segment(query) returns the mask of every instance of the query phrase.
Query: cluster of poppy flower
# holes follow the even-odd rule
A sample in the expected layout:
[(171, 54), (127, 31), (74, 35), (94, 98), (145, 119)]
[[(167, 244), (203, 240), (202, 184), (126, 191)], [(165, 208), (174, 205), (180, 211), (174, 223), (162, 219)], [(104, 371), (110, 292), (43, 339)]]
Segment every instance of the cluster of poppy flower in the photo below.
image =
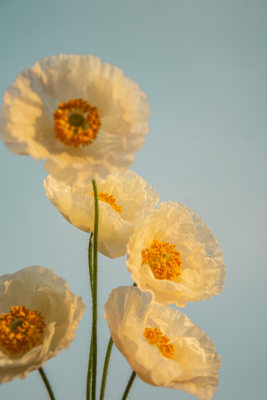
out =
[[(147, 117), (151, 114), (148, 100), (137, 84), (124, 76), (121, 70), (90, 55), (61, 55), (44, 58), (20, 74), (5, 94), (0, 125), (2, 138), (9, 149), (18, 154), (27, 154), (37, 159), (46, 159), (45, 167), (50, 174), (44, 181), (46, 195), (68, 221), (85, 232), (93, 232), (95, 216), (92, 180), (96, 180), (98, 189), (99, 215), (98, 250), (112, 259), (127, 254), (127, 267), (137, 287), (120, 287), (112, 291), (105, 306), (105, 314), (114, 342), (139, 377), (149, 384), (182, 389), (204, 400), (210, 400), (217, 389), (220, 359), (213, 344), (203, 331), (178, 310), (169, 306), (185, 307), (188, 302), (208, 299), (222, 290), (224, 282), (224, 264), (220, 248), (213, 234), (204, 222), (186, 206), (176, 202), (164, 202), (158, 205), (159, 197), (155, 189), (141, 177), (128, 168), (133, 161), (135, 152), (143, 145), (148, 129)], [(72, 293), (64, 280), (55, 276), (51, 270), (36, 266), (23, 269), (14, 274), (0, 277), (0, 384), (19, 376), (23, 378), (31, 371), (40, 367), (50, 358), (69, 346), (75, 335), (75, 331), (84, 309), (82, 299)]]

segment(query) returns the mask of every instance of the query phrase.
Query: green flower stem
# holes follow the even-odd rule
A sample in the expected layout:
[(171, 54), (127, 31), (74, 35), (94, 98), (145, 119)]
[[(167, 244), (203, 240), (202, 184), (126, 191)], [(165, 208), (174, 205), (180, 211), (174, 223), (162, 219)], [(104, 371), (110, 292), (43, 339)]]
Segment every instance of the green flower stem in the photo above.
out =
[(101, 390), (99, 400), (104, 400), (105, 389), (107, 376), (108, 369), (109, 365), (110, 357), (113, 345), (113, 341), (111, 336), (107, 347), (105, 359), (103, 371), (101, 386)]
[(93, 247), (93, 295), (92, 308), (93, 314), (92, 329), (93, 351), (93, 359), (92, 364), (93, 362), (92, 383), (92, 400), (95, 400), (96, 396), (96, 390), (97, 368), (97, 267), (98, 245), (98, 234), (99, 212), (99, 205), (97, 185), (95, 180), (92, 180), (94, 195), (95, 217), (94, 224)]
[(133, 371), (130, 378), (125, 390), (123, 395), (122, 400), (126, 400), (127, 397), (132, 385), (134, 380), (136, 376), (136, 373)]
[(93, 363), (93, 332), (91, 332), (91, 336), (90, 351), (88, 365), (87, 382), (87, 395), (86, 399), (89, 400), (91, 400), (91, 387), (92, 381)]
[[(86, 395), (86, 399), (89, 400), (91, 399), (91, 392), (92, 374), (93, 368), (92, 370), (93, 360), (93, 334), (91, 332), (91, 336), (90, 351), (88, 365), (87, 380)], [(89, 273), (90, 279), (90, 283), (92, 298), (92, 304), (93, 302), (93, 262), (92, 245), (92, 241), (93, 233), (90, 234), (89, 242), (88, 255)], [(92, 332), (93, 332), (93, 329), (92, 328)]]
[[(113, 345), (113, 341), (111, 337), (110, 337), (106, 352), (106, 353), (103, 370), (101, 385), (101, 388), (99, 400), (104, 400), (105, 389), (107, 376), (109, 365), (110, 358), (112, 350)], [(137, 286), (135, 282), (133, 285), (133, 286)]]
[(93, 262), (92, 246), (92, 242), (93, 232), (91, 232), (89, 240), (88, 255), (89, 274), (90, 278), (90, 282), (92, 297), (93, 295)]
[(54, 397), (53, 391), (51, 387), (47, 377), (42, 367), (41, 366), (38, 370), (46, 387), (48, 393), (51, 400), (55, 400), (55, 395)]

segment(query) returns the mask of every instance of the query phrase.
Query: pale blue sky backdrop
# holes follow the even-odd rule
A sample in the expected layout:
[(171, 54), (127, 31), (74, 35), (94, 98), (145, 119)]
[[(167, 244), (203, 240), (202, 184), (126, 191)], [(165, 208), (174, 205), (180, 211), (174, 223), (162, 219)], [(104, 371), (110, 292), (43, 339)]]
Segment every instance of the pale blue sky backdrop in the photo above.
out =
[[(267, 400), (267, 332), (266, 309), (267, 297), (266, 224), (267, 187), (266, 183), (267, 157), (267, 0), (261, 0), (52, 0), (0, 0), (0, 103), (6, 89), (20, 71), (30, 66), (39, 58), (58, 53), (93, 54), (122, 68), (127, 76), (135, 80), (148, 95), (151, 105), (150, 132), (144, 148), (138, 152), (132, 169), (141, 175), (157, 189), (162, 201), (171, 200), (186, 204), (202, 217), (214, 232), (222, 248), (227, 271), (225, 287), (222, 294), (210, 300), (191, 304), (183, 311), (211, 337), (222, 360), (219, 388), (213, 400)], [(29, 265), (40, 265), (54, 269), (57, 274), (66, 278), (75, 293), (83, 296), (84, 301), (89, 304), (87, 269), (87, 235), (66, 222), (47, 199), (41, 181), (47, 175), (42, 164), (28, 157), (17, 156), (9, 152), (1, 141), (0, 148), (1, 223), (0, 228), (0, 275), (12, 272)], [(85, 400), (85, 384), (89, 338), (89, 305), (71, 347), (46, 363), (45, 369), (54, 387), (57, 400)], [(105, 347), (109, 336), (106, 322), (102, 318), (104, 304), (112, 288), (132, 283), (123, 258), (112, 260), (101, 256), (99, 282), (100, 348), (99, 366), (101, 370)], [(0, 386), (0, 400), (44, 400), (48, 398), (38, 373), (33, 371), (26, 380), (16, 380)], [(130, 368), (121, 354), (115, 349), (112, 355), (110, 372), (107, 384), (107, 400), (120, 399), (130, 374)], [(152, 387), (136, 379), (128, 400), (144, 399), (165, 400), (194, 400), (193, 396), (176, 390)]]

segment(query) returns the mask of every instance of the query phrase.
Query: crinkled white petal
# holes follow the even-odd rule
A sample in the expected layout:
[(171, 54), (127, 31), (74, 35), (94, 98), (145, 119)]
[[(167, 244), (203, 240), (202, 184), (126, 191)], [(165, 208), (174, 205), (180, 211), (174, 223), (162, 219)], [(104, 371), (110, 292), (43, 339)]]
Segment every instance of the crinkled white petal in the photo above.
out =
[(46, 361), (57, 354), (63, 349), (67, 349), (72, 341), (75, 337), (75, 332), (77, 328), (85, 307), (81, 297), (77, 296), (71, 292), (67, 283), (64, 279), (56, 276), (52, 270), (37, 266), (27, 267), (13, 274), (5, 275), (0, 278), (0, 314), (9, 312), (12, 306), (25, 306), (29, 309), (40, 312), (45, 319), (46, 328), (44, 334), (44, 340), (42, 344), (31, 349), (20, 358), (15, 359), (11, 358), (4, 352), (0, 350), (0, 384), (11, 380), (14, 378), (23, 378), (27, 376), (30, 371), (40, 368)]
[[(152, 385), (180, 389), (192, 394), (203, 400), (210, 400), (215, 393), (218, 383), (218, 371), (220, 367), (220, 359), (212, 342), (209, 338), (198, 326), (194, 325), (188, 317), (177, 310), (169, 307), (164, 307), (152, 301), (151, 296), (142, 292), (136, 287), (119, 287), (112, 291), (105, 306), (105, 318), (107, 319), (113, 341), (126, 358), (131, 366), (141, 379)], [(163, 356), (155, 345), (149, 344), (144, 336), (145, 328), (159, 328), (174, 346), (175, 350), (173, 360)]]
[[(112, 195), (117, 200), (117, 204), (123, 208), (120, 214), (116, 211), (108, 204), (99, 200), (99, 223), (98, 248), (101, 253), (112, 258), (123, 256), (126, 251), (126, 246), (130, 236), (133, 232), (135, 226), (145, 214), (154, 209), (159, 200), (159, 197), (155, 189), (142, 178), (131, 170), (127, 170), (122, 172), (117, 171), (103, 179), (97, 180), (98, 191)], [(50, 174), (44, 181), (44, 185), (47, 197), (58, 209), (63, 216), (71, 223), (78, 228), (86, 232), (93, 231), (94, 223), (94, 198), (91, 194), (93, 191), (92, 183), (71, 185), (68, 185), (63, 182), (55, 180)]]
[[(12, 152), (19, 154), (27, 154), (37, 159), (46, 159), (45, 168), (58, 179), (68, 182), (77, 181), (108, 174), (112, 167), (127, 168), (134, 160), (134, 153), (143, 146), (145, 136), (148, 132), (148, 126), (147, 119), (150, 114), (150, 107), (146, 96), (135, 82), (124, 76), (121, 69), (108, 63), (102, 63), (99, 58), (91, 55), (70, 55), (62, 54), (57, 56), (50, 56), (38, 61), (30, 68), (22, 72), (5, 92), (0, 125), (0, 132), (5, 143)], [(101, 124), (96, 140), (88, 146), (76, 148), (64, 144), (55, 138), (53, 123), (53, 116), (59, 104), (79, 97), (98, 108)]]
[[(183, 307), (189, 302), (196, 301), (209, 298), (216, 294), (220, 293), (224, 285), (225, 269), (221, 251), (215, 237), (207, 225), (191, 210), (182, 204), (173, 202), (166, 202), (160, 204), (158, 208), (140, 222), (136, 228), (134, 233), (131, 237), (127, 246), (127, 265), (128, 269), (132, 274), (132, 278), (141, 290), (149, 292), (153, 296), (154, 300), (165, 305), (172, 304)], [(153, 240), (166, 241), (176, 245), (175, 250), (179, 251), (182, 260), (181, 275), (172, 280), (161, 280), (155, 278), (149, 266), (142, 264), (142, 257), (141, 253), (143, 249), (149, 248)]]

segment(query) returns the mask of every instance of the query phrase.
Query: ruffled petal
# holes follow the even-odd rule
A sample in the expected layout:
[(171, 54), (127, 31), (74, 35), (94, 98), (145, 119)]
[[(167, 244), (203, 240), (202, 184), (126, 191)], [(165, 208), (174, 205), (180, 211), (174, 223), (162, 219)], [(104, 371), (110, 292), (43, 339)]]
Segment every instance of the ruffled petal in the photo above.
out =
[(33, 266), (22, 269), (13, 274), (5, 275), (0, 278), (0, 316), (4, 313), (8, 313), (12, 306), (26, 306), (28, 309), (39, 312), (44, 318), (46, 327), (45, 327), (43, 343), (34, 347), (19, 358), (10, 357), (4, 349), (0, 347), (0, 384), (16, 378), (24, 378), (33, 370), (40, 368), (46, 361), (57, 354), (63, 349), (67, 349), (72, 341), (75, 337), (75, 332), (84, 310), (85, 306), (81, 298), (71, 292), (67, 283), (64, 279), (57, 277), (52, 270), (37, 266)]
[[(141, 292), (137, 287), (120, 287), (112, 291), (105, 306), (105, 318), (107, 319), (113, 341), (142, 380), (152, 385), (180, 389), (196, 396), (202, 400), (210, 400), (215, 393), (218, 383), (218, 371), (220, 367), (220, 359), (212, 342), (204, 332), (197, 326), (193, 324), (189, 318), (174, 308), (164, 307), (152, 301), (150, 295)], [(174, 348), (174, 355), (171, 359), (162, 355), (157, 346), (148, 343), (144, 335), (145, 328), (159, 328), (167, 337)]]
[[(149, 212), (154, 209), (159, 199), (158, 195), (155, 189), (141, 177), (132, 171), (128, 170), (124, 171), (113, 171), (113, 175), (109, 175), (104, 179), (99, 179), (97, 182), (99, 193), (106, 193), (113, 196), (121, 208), (120, 214), (107, 203), (99, 200), (99, 251), (106, 256), (113, 258), (119, 257), (124, 255), (126, 251), (126, 245), (136, 225)], [(93, 189), (91, 182), (86, 184), (67, 185), (63, 182), (55, 180), (50, 174), (44, 181), (44, 185), (47, 197), (58, 209), (63, 216), (71, 223), (78, 228), (86, 232), (93, 231), (94, 223), (94, 199), (92, 195)]]
[[(215, 237), (206, 224), (191, 210), (182, 204), (173, 202), (166, 202), (160, 204), (158, 208), (140, 222), (130, 240), (127, 247), (127, 267), (132, 274), (132, 278), (141, 289), (148, 292), (153, 296), (154, 300), (165, 305), (172, 304), (183, 307), (189, 302), (196, 301), (209, 298), (216, 294), (220, 293), (224, 285), (225, 267), (222, 257), (221, 250)], [(180, 274), (172, 279), (159, 279), (155, 277), (149, 265), (143, 263), (142, 252), (145, 248), (150, 248), (151, 244), (154, 240), (175, 245), (175, 249), (180, 253), (180, 257), (182, 262)]]
[[(25, 154), (30, 155), (36, 159), (46, 159), (45, 168), (58, 179), (68, 182), (81, 181), (108, 174), (112, 167), (125, 168), (134, 162), (134, 153), (143, 146), (145, 136), (148, 132), (148, 125), (147, 120), (150, 114), (150, 107), (146, 96), (135, 82), (124, 76), (122, 70), (117, 67), (107, 63), (102, 63), (99, 58), (89, 55), (62, 55), (52, 56), (39, 60), (30, 68), (22, 72), (5, 92), (0, 123), (0, 130), (2, 138), (9, 149), (16, 154)], [(60, 103), (67, 102), (73, 99), (82, 99), (98, 109), (101, 125), (95, 140), (86, 146), (75, 147), (66, 145), (57, 139), (54, 130), (54, 114)]]

